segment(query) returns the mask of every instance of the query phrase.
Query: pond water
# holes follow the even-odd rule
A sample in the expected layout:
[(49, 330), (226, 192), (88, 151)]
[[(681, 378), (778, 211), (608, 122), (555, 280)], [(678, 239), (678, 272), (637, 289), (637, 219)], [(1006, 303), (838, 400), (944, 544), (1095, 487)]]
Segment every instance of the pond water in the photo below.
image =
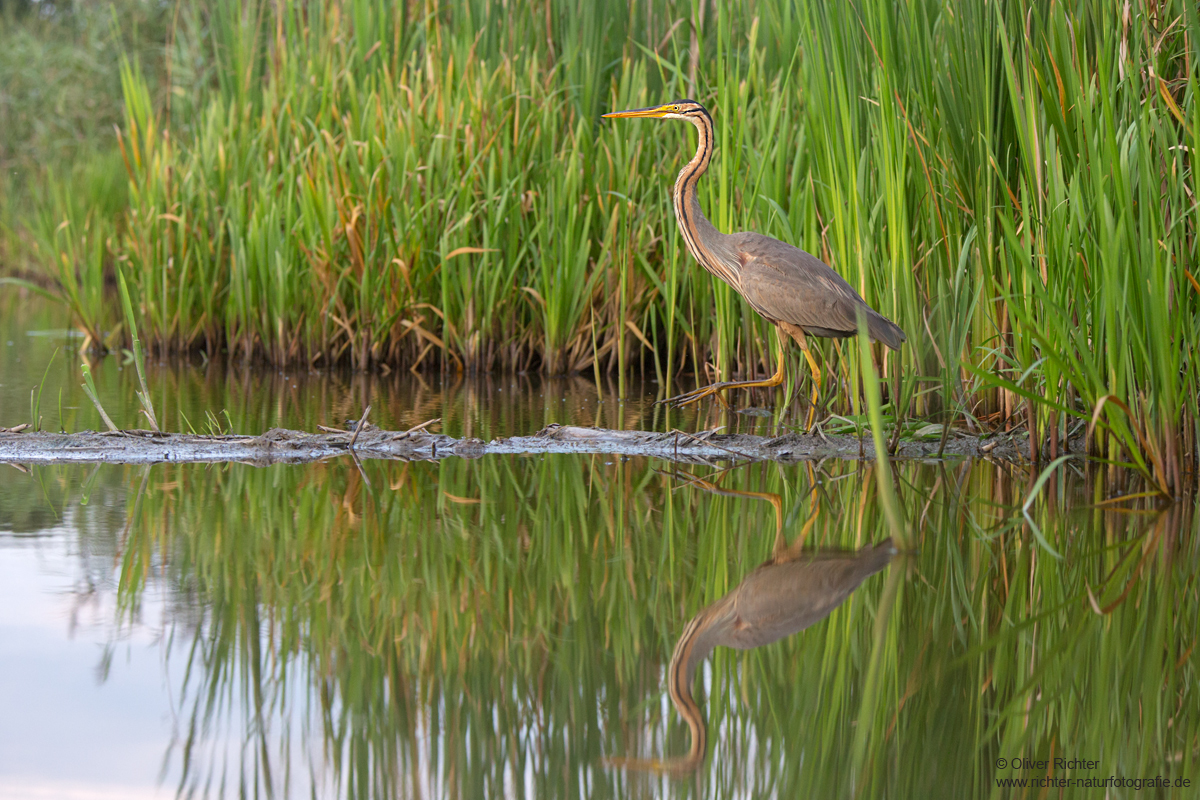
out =
[[(1137, 477), (1083, 461), (1068, 462), (1034, 493), (1036, 468), (992, 461), (896, 461), (891, 464), (902, 520), (894, 530), (881, 512), (878, 465), (841, 459), (798, 465), (683, 466), (650, 459), (552, 455), (407, 463), (341, 460), (303, 466), (0, 466), (0, 797), (713, 797), (1196, 797), (1200, 712), (1195, 652), (1200, 620), (1200, 534), (1194, 499), (1163, 506), (1145, 495)], [(149, 381), (165, 428), (259, 432), (273, 426), (341, 425), (371, 403), (376, 424), (399, 429), (441, 416), (445, 433), (487, 438), (528, 433), (552, 422), (627, 428), (706, 427), (710, 416), (661, 417), (648, 384), (617, 393), (583, 378), (549, 383), (521, 376), (470, 383), (415, 376), (260, 372), (198, 364), (150, 367)], [(42, 427), (96, 428), (99, 417), (78, 389), (80, 357), (53, 309), (13, 306), (0, 321), (0, 427), (31, 420), (29, 389), (41, 386)], [(102, 402), (120, 426), (137, 426), (133, 369), (111, 356), (93, 366)], [(695, 666), (694, 682), (672, 669), (715, 644), (757, 645), (715, 651)], [(696, 710), (682, 718), (671, 701), (689, 686)], [(698, 766), (682, 763), (697, 733), (706, 735)], [(749, 432), (773, 424), (772, 418), (744, 417), (730, 423)], [(904, 552), (866, 549), (890, 539)]]

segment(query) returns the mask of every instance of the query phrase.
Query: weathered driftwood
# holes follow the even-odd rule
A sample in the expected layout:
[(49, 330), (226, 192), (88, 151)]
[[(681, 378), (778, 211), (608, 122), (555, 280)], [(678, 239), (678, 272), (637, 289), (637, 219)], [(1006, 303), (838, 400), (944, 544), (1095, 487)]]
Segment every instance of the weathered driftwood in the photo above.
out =
[[(134, 464), (164, 462), (199, 463), (240, 462), (258, 465), (311, 462), (353, 453), (360, 459), (433, 460), (451, 457), (476, 458), (489, 454), (525, 455), (555, 453), (581, 453), (655, 457), (680, 462), (711, 462), (735, 460), (766, 460), (789, 462), (827, 458), (875, 458), (870, 438), (860, 441), (857, 437), (790, 434), (774, 438), (743, 434), (626, 431), (552, 425), (533, 435), (483, 441), (471, 438), (459, 439), (422, 430), (385, 431), (366, 424), (356, 437), (352, 430), (311, 433), (274, 428), (259, 436), (172, 434), (140, 430), (65, 434), (0, 431), (0, 462), (26, 463), (119, 463)], [(1010, 441), (985, 442), (973, 437), (951, 437), (944, 452), (948, 457), (981, 456), (1020, 458)], [(902, 442), (896, 455), (901, 458), (936, 458), (939, 442)]]

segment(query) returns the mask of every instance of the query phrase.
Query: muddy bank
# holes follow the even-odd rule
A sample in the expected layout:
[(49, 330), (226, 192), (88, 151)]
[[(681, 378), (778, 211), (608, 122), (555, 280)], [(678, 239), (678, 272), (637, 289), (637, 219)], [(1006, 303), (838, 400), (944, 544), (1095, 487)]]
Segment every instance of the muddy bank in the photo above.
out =
[[(765, 460), (789, 462), (827, 458), (874, 459), (874, 448), (869, 438), (815, 434), (791, 434), (772, 438), (742, 434), (628, 431), (552, 425), (533, 435), (484, 441), (470, 438), (459, 439), (422, 430), (385, 431), (366, 424), (357, 436), (351, 431), (308, 432), (274, 429), (258, 436), (174, 434), (145, 431), (82, 432), (70, 434), (0, 431), (0, 463), (120, 463), (131, 464), (165, 462), (200, 463), (238, 462), (259, 465), (312, 462), (352, 453), (361, 459), (434, 460), (454, 457), (477, 458), (491, 454), (530, 455), (553, 453), (608, 454), (626, 456), (650, 456), (672, 461), (701, 463), (734, 460)], [(1023, 462), (1024, 436), (986, 438), (951, 435), (942, 454), (946, 457), (984, 457)], [(895, 457), (913, 459), (938, 458), (939, 442), (902, 441)]]

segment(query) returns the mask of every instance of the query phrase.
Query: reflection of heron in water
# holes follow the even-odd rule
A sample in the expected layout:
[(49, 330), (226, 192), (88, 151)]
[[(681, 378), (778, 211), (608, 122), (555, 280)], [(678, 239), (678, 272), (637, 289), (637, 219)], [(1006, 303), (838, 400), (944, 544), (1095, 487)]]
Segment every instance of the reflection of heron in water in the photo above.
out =
[(687, 624), (677, 643), (668, 668), (667, 683), (672, 702), (689, 727), (692, 740), (688, 755), (674, 763), (668, 762), (663, 765), (673, 769), (696, 769), (703, 761), (706, 749), (706, 727), (700, 709), (690, 693), (696, 666), (719, 645), (744, 650), (769, 644), (804, 629), (825, 618), (868, 577), (886, 566), (897, 551), (890, 539), (858, 551), (810, 550), (789, 554), (789, 560), (780, 561), (773, 557), (750, 573), (734, 590), (701, 611)]
[(695, 615), (687, 624), (676, 645), (668, 667), (667, 682), (670, 698), (691, 731), (691, 747), (684, 758), (648, 761), (615, 759), (609, 763), (630, 768), (672, 771), (694, 770), (702, 764), (706, 753), (707, 733), (704, 717), (690, 690), (696, 668), (718, 645), (743, 650), (766, 645), (800, 631), (829, 616), (866, 578), (884, 568), (897, 552), (890, 539), (856, 551), (800, 548), (816, 517), (815, 510), (794, 545), (787, 547), (782, 535), (781, 499), (774, 493), (754, 493), (720, 490), (704, 481), (697, 481), (702, 487), (721, 494), (751, 496), (770, 501), (776, 510), (777, 532), (774, 555), (744, 578), (736, 588)]

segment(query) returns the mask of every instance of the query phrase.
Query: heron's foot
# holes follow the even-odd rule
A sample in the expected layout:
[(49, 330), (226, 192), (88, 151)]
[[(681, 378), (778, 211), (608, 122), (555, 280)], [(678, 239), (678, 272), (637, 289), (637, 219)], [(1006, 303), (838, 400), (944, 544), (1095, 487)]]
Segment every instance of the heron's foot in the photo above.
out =
[(728, 401), (719, 393), (727, 389), (742, 388), (771, 388), (779, 385), (783, 380), (766, 379), (768, 380), (717, 382), (667, 399), (656, 401), (656, 404), (666, 404), (673, 408), (681, 408), (713, 395), (724, 407), (729, 408)]
[(715, 395), (723, 404), (727, 405), (719, 393), (722, 389), (727, 388), (731, 382), (721, 382), (698, 388), (673, 397), (656, 401), (655, 405), (664, 404), (674, 408), (680, 408), (697, 402), (707, 397)]

